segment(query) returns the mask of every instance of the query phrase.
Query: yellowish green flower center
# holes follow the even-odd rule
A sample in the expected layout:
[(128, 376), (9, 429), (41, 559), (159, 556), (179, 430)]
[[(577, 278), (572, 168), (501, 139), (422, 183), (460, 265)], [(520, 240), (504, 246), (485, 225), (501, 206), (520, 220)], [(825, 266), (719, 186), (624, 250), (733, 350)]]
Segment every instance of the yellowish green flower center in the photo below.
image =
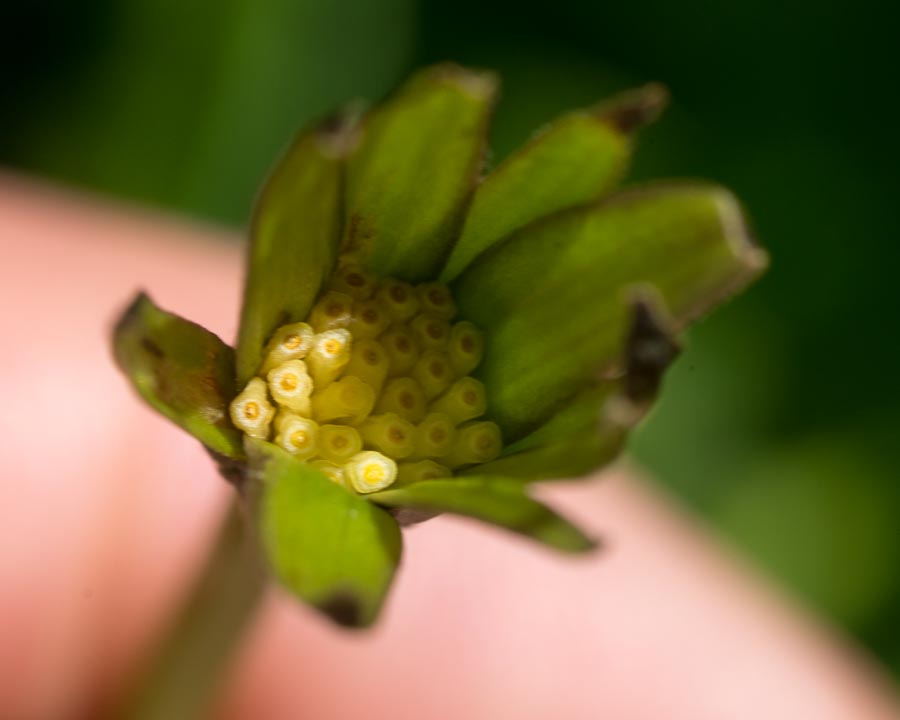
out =
[(338, 268), (329, 287), (312, 309), (306, 321), (280, 327), (268, 343), (259, 372), (229, 406), (233, 423), (249, 436), (272, 441), (291, 454), (322, 471), (331, 480), (357, 492), (367, 493), (398, 485), (451, 476), (455, 470), (495, 459), (503, 447), (498, 425), (482, 419), (487, 407), (484, 384), (470, 376), (481, 360), (484, 344), (482, 333), (472, 323), (456, 319), (456, 304), (447, 286), (432, 282), (413, 286), (393, 278), (379, 278), (347, 261)]

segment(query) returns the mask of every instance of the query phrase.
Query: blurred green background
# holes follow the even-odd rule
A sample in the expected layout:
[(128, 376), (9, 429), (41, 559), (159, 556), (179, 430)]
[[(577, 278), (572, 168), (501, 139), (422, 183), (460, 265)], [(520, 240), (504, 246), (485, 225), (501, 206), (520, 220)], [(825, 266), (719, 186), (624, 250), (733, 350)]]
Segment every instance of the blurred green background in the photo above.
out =
[(504, 76), (504, 95), (493, 134), (496, 160), (554, 115), (633, 84), (656, 79), (670, 86), (675, 102), (661, 123), (644, 134), (634, 176), (704, 176), (733, 187), (751, 211), (758, 234), (773, 256), (773, 267), (760, 285), (697, 328), (667, 383), (665, 399), (632, 445), (660, 481), (704, 516), (794, 594), (859, 637), (900, 675), (900, 486), (897, 481), (900, 416), (900, 342), (895, 301), (900, 217), (896, 210), (898, 150), (894, 21), (886, 3), (792, 0), (639, 0), (629, 3), (559, 0), (552, 3), (400, 0), (128, 0), (4, 2), (0, 22), (7, 36), (0, 45), (0, 162), (101, 191), (236, 225), (245, 222), (256, 184), (296, 126), (351, 97), (379, 97), (416, 65), (446, 59), (495, 68)]

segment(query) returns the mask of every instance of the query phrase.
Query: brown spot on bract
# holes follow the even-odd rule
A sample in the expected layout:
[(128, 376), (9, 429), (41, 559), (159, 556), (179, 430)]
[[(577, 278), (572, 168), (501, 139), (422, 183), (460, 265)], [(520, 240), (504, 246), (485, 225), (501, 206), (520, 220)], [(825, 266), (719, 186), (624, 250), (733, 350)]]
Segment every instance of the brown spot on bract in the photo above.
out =
[(141, 339), (141, 344), (145, 351), (157, 358), (161, 359), (165, 357), (164, 351), (152, 340), (149, 338), (145, 337)]

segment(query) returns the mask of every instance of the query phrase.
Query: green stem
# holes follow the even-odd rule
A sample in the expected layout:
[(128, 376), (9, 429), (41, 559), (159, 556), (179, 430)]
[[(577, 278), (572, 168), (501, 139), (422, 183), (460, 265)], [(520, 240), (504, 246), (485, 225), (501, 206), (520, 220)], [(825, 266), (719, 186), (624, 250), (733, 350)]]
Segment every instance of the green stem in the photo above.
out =
[(265, 586), (265, 572), (252, 525), (245, 518), (247, 507), (236, 501), (228, 512), (200, 576), (187, 600), (165, 636), (140, 683), (129, 696), (123, 708), (115, 717), (121, 720), (195, 720), (206, 716), (240, 639), (253, 616)]

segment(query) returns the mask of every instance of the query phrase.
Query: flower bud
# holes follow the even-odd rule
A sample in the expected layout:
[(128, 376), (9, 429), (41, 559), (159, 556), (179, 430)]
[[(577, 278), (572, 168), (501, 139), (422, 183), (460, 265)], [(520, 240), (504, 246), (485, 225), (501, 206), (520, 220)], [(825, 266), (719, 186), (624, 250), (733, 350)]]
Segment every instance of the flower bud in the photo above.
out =
[(303, 460), (311, 458), (316, 454), (318, 447), (318, 425), (310, 419), (291, 414), (287, 414), (279, 420), (279, 428), (275, 440), (276, 444), (299, 459)]
[(416, 294), (420, 304), (420, 308), (423, 313), (431, 313), (446, 320), (450, 319), (455, 316), (457, 309), (452, 296), (446, 285), (436, 282), (422, 283), (416, 287)]
[(454, 382), (445, 393), (432, 402), (429, 407), (430, 411), (448, 414), (455, 424), (460, 424), (483, 415), (486, 410), (486, 401), (484, 385), (479, 381), (470, 377), (464, 377)]
[(345, 474), (342, 467), (326, 460), (312, 460), (309, 464), (324, 474), (334, 483), (346, 488), (347, 486)]
[(328, 330), (315, 336), (313, 345), (307, 357), (307, 365), (317, 390), (321, 389), (339, 376), (350, 359), (351, 341), (351, 334), (345, 329)]
[(416, 381), (408, 377), (390, 379), (385, 386), (375, 408), (375, 412), (382, 413), (393, 412), (414, 423), (420, 421), (426, 414), (426, 401), (422, 390)]
[(311, 396), (312, 416), (320, 423), (338, 421), (353, 424), (359, 423), (371, 413), (375, 399), (375, 392), (373, 388), (355, 376), (348, 376), (330, 384), (320, 391), (318, 390)]
[(398, 280), (388, 278), (383, 280), (375, 295), (376, 299), (388, 314), (393, 322), (402, 323), (416, 315), (419, 310), (419, 301), (412, 286)]
[(446, 354), (438, 351), (430, 350), (422, 354), (412, 370), (411, 375), (421, 386), (426, 400), (430, 400), (443, 393), (448, 387), (453, 379), (452, 370)]
[(496, 458), (502, 450), (502, 439), (499, 427), (495, 422), (482, 421), (465, 425), (459, 429), (450, 451), (442, 457), (440, 461), (450, 468), (455, 468), (465, 465), (488, 462)]
[(444, 455), (450, 450), (458, 430), (449, 416), (443, 413), (429, 413), (416, 428), (415, 437), (415, 447), (414, 456), (418, 458), (436, 458)]
[(408, 376), (420, 354), (418, 342), (413, 332), (405, 326), (397, 325), (388, 329), (379, 339), (387, 354), (390, 362), (388, 373), (390, 377)]
[(462, 321), (453, 325), (451, 329), (448, 350), (450, 361), (457, 377), (462, 377), (470, 374), (478, 365), (482, 358), (484, 350), (484, 341), (482, 333), (471, 322)]
[(362, 450), (362, 440), (356, 428), (347, 425), (325, 424), (319, 427), (318, 455), (326, 460), (336, 464), (341, 465)]
[(283, 326), (275, 333), (267, 345), (264, 354), (265, 359), (260, 370), (261, 375), (268, 373), (271, 369), (289, 360), (305, 358), (312, 346), (314, 333), (311, 326), (302, 322)]
[(347, 326), (354, 338), (374, 338), (381, 334), (387, 327), (389, 323), (389, 318), (386, 312), (381, 308), (377, 302), (370, 300), (356, 302), (353, 307), (350, 321)]
[(452, 473), (448, 468), (431, 460), (424, 460), (416, 462), (406, 462), (398, 463), (397, 468), (397, 477), (394, 483), (394, 487), (400, 487), (427, 480), (433, 480), (452, 477)]
[(371, 386), (378, 393), (381, 389), (386, 377), (390, 366), (390, 362), (386, 351), (378, 341), (370, 339), (357, 340), (354, 338), (350, 355), (350, 359), (343, 372), (344, 376), (356, 376)]
[(376, 277), (356, 263), (348, 263), (341, 266), (336, 270), (331, 283), (333, 289), (349, 296), (356, 300), (367, 300), (372, 296), (376, 285)]
[(365, 445), (374, 449), (392, 458), (399, 459), (407, 457), (412, 454), (415, 448), (415, 426), (395, 413), (390, 412), (384, 414), (371, 416), (360, 425), (359, 430)]
[(315, 332), (319, 333), (340, 328), (346, 328), (349, 324), (351, 319), (353, 299), (349, 295), (335, 291), (329, 291), (322, 296), (313, 307), (310, 313), (309, 322)]
[(243, 391), (234, 398), (229, 407), (231, 420), (235, 426), (251, 437), (259, 439), (267, 439), (269, 434), (269, 428), (276, 410), (268, 401), (266, 383), (260, 378), (252, 378)]
[(310, 402), (309, 398), (312, 391), (312, 380), (307, 372), (306, 364), (301, 360), (290, 360), (269, 371), (267, 376), (269, 390), (274, 400), (281, 406), (292, 410), (298, 414), (309, 417), (310, 412)]
[(397, 472), (397, 465), (393, 460), (375, 451), (363, 451), (352, 458), (344, 467), (345, 476), (351, 487), (359, 493), (369, 493), (384, 489), (394, 482)]
[(423, 313), (411, 320), (410, 327), (418, 340), (420, 347), (424, 350), (444, 350), (449, 342), (450, 326), (447, 320), (430, 313)]

